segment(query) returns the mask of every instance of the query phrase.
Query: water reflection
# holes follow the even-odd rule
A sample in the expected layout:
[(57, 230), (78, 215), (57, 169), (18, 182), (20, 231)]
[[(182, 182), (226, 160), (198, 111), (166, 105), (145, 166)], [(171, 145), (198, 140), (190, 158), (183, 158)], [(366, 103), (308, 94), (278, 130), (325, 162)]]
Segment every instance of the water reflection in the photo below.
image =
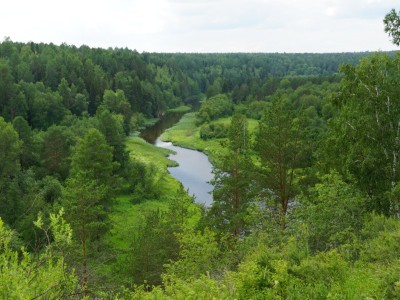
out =
[(197, 151), (175, 146), (170, 143), (163, 142), (158, 138), (165, 130), (171, 127), (179, 121), (183, 114), (181, 113), (172, 112), (168, 113), (154, 125), (143, 130), (140, 135), (146, 141), (159, 147), (170, 149), (176, 152), (176, 154), (171, 154), (170, 158), (178, 162), (179, 166), (168, 168), (169, 171), (172, 176), (182, 183), (185, 189), (189, 189), (189, 194), (195, 196), (198, 203), (203, 203), (208, 206), (213, 202), (212, 195), (211, 196), (212, 186), (208, 183), (213, 177), (212, 170), (212, 166), (207, 157), (204, 153)]
[(212, 185), (208, 183), (213, 177), (212, 170), (212, 166), (208, 159), (207, 155), (201, 152), (176, 146), (169, 142), (163, 142), (158, 138), (155, 145), (159, 147), (166, 148), (175, 151), (175, 154), (171, 154), (169, 158), (179, 163), (179, 167), (172, 167), (168, 168), (171, 175), (182, 183), (183, 186), (189, 191), (189, 195), (194, 195), (196, 198), (196, 202), (203, 203), (207, 206), (211, 205), (213, 199), (210, 193), (212, 190)]
[(167, 112), (156, 124), (150, 127), (145, 128), (140, 134), (140, 138), (141, 137), (149, 143), (151, 144), (155, 144), (158, 137), (167, 129), (171, 127), (179, 121), (183, 114), (184, 113), (174, 112)]

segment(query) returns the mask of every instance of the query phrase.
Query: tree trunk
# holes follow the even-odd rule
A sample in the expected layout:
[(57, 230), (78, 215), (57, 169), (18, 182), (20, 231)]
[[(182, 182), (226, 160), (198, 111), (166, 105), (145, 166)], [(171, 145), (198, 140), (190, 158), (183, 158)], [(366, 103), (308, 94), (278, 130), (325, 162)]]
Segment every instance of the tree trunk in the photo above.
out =
[(86, 246), (86, 234), (84, 225), (83, 224), (81, 231), (82, 237), (81, 235), (82, 249), (83, 262), (82, 269), (83, 267), (82, 273), (82, 277), (81, 284), (83, 292), (85, 297), (89, 295), (90, 293), (88, 287), (88, 274), (87, 265)]

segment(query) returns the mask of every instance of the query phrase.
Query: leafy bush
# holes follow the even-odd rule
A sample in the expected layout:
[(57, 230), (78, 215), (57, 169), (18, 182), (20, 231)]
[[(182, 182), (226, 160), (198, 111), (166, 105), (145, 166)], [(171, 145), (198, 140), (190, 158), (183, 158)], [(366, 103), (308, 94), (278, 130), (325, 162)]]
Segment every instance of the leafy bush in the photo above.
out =
[(130, 160), (127, 164), (123, 174), (127, 184), (128, 191), (133, 193), (132, 199), (132, 203), (137, 204), (145, 200), (150, 199), (155, 199), (159, 197), (160, 191), (158, 184), (160, 179), (155, 166), (153, 165), (147, 165), (137, 160)]
[(233, 109), (233, 105), (231, 99), (227, 95), (223, 94), (219, 94), (207, 99), (202, 103), (199, 111), (197, 115), (198, 123), (199, 125), (216, 119), (220, 117), (226, 116), (231, 114)]
[(223, 138), (227, 137), (228, 129), (228, 127), (223, 124), (217, 123), (213, 124), (206, 124), (201, 127), (200, 132), (200, 137), (201, 139), (206, 140), (216, 138)]
[(266, 108), (271, 106), (271, 103), (264, 101), (254, 101), (250, 103), (246, 112), (246, 116), (253, 119), (260, 120), (262, 116), (264, 111)]

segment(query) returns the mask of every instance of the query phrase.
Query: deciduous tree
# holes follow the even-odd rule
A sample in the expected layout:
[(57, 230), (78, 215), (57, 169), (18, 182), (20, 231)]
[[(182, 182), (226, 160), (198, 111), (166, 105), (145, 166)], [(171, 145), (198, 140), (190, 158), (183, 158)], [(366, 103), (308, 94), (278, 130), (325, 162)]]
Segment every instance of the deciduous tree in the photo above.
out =
[(389, 34), (392, 38), (392, 43), (398, 46), (400, 45), (400, 12), (396, 13), (396, 9), (392, 9), (385, 17), (383, 21), (385, 26), (385, 32)]
[(399, 211), (399, 205), (398, 201), (390, 203), (387, 193), (395, 189), (400, 179), (400, 129), (399, 116), (400, 102), (398, 96), (400, 92), (399, 78), (400, 74), (400, 55), (396, 54), (394, 58), (380, 54), (376, 54), (361, 61), (360, 65), (355, 67), (348, 65), (342, 68), (344, 75), (341, 85), (340, 91), (335, 98), (336, 105), (339, 109), (339, 115), (331, 124), (330, 134), (326, 143), (327, 163), (336, 168), (348, 179), (352, 177), (363, 192), (369, 196), (369, 210), (375, 210), (382, 213), (395, 213)]

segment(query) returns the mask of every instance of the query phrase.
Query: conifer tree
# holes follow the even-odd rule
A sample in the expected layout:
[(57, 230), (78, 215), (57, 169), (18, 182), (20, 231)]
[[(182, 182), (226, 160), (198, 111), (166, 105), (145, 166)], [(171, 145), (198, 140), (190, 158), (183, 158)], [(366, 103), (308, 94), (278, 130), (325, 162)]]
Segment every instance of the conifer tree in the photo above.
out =
[(92, 128), (87, 133), (78, 143), (72, 156), (71, 171), (63, 197), (63, 205), (66, 210), (66, 216), (74, 231), (77, 241), (80, 245), (80, 270), (81, 286), (86, 296), (90, 293), (89, 282), (89, 274), (88, 259), (97, 247), (101, 237), (109, 230), (107, 209), (111, 202), (110, 184), (112, 181), (112, 172), (113, 168), (112, 157), (112, 148), (107, 143), (103, 135), (96, 129)]
[(249, 200), (251, 162), (249, 156), (249, 136), (247, 120), (245, 116), (240, 114), (235, 114), (232, 119), (229, 131), (228, 152), (221, 158), (220, 162), (215, 164), (213, 172), (215, 175), (213, 182), (214, 187), (213, 194), (214, 201), (208, 215), (209, 221), (220, 233), (229, 232), (232, 236), (236, 238), (245, 233), (244, 218)]

